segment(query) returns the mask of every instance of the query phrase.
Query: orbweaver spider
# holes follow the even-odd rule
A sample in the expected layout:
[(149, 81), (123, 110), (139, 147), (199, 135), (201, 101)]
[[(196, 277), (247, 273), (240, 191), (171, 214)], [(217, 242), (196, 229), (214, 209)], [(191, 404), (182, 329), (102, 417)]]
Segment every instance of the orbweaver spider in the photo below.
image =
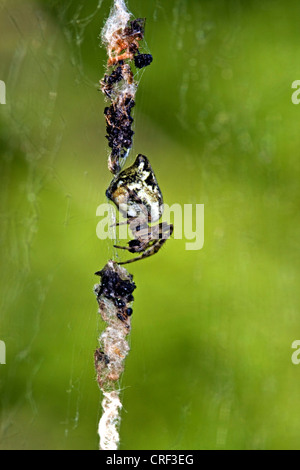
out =
[(158, 252), (159, 250), (173, 232), (173, 226), (163, 222), (153, 226), (148, 225), (151, 222), (156, 222), (161, 218), (163, 211), (163, 198), (155, 176), (147, 157), (139, 154), (132, 166), (124, 170), (115, 177), (106, 192), (107, 197), (115, 203), (121, 213), (127, 220), (115, 225), (119, 225), (123, 223), (128, 224), (135, 239), (129, 241), (128, 246), (114, 246), (119, 249), (127, 250), (131, 253), (142, 253), (137, 257), (118, 264), (125, 264), (134, 262), (150, 256)]

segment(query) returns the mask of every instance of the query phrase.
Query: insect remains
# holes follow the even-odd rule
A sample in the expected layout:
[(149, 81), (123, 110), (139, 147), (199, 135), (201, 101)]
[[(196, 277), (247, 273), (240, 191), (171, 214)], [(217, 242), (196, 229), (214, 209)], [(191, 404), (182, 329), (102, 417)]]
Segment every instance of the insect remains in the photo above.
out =
[(133, 302), (134, 298), (132, 294), (136, 287), (135, 283), (133, 282), (132, 278), (126, 279), (122, 279), (117, 272), (109, 267), (105, 267), (104, 269), (95, 273), (97, 275), (101, 277), (101, 282), (95, 292), (97, 296), (97, 300), (101, 303), (102, 298), (108, 299), (115, 305), (117, 318), (123, 322), (129, 327), (127, 324), (128, 318), (132, 315), (133, 311), (130, 304)]
[[(146, 18), (139, 18), (133, 20), (129, 22), (128, 26), (120, 29), (113, 34), (108, 52), (109, 53), (108, 66), (112, 66), (123, 60), (133, 60), (136, 56), (143, 55), (139, 53), (140, 45), (140, 41), (144, 40), (145, 26)], [(143, 65), (145, 66), (149, 64)]]
[(120, 246), (114, 245), (116, 248), (126, 250), (132, 253), (141, 253), (137, 257), (118, 264), (125, 264), (137, 261), (157, 253), (162, 246), (173, 233), (173, 226), (163, 222), (156, 225), (150, 226), (150, 223), (158, 222), (162, 215), (163, 211), (163, 197), (152, 168), (147, 158), (139, 153), (133, 165), (124, 170), (117, 176), (112, 181), (106, 193), (107, 197), (114, 202), (120, 212), (126, 220), (124, 223), (129, 224), (134, 239), (129, 241), (128, 246)]
[(104, 95), (111, 101), (111, 105), (105, 108), (104, 112), (106, 121), (106, 135), (111, 151), (108, 161), (109, 170), (115, 175), (119, 173), (132, 147), (134, 131), (132, 130), (133, 122), (133, 118), (131, 114), (132, 109), (135, 105), (135, 97), (138, 84), (134, 78), (134, 65), (136, 69), (141, 69), (151, 64), (153, 60), (152, 55), (140, 53), (140, 42), (144, 39), (145, 27), (145, 18), (139, 18), (128, 22), (109, 35), (109, 42), (107, 43), (108, 53), (108, 58), (107, 67), (108, 71), (100, 82), (100, 88)]
[(125, 158), (127, 155), (132, 145), (132, 139), (134, 132), (131, 127), (133, 122), (133, 119), (131, 115), (131, 111), (135, 104), (134, 100), (130, 94), (125, 93), (121, 95), (117, 101), (112, 103), (110, 107), (105, 108), (104, 112), (107, 124), (107, 138), (111, 149), (110, 162), (110, 167), (113, 173), (118, 173), (120, 170), (120, 159)]

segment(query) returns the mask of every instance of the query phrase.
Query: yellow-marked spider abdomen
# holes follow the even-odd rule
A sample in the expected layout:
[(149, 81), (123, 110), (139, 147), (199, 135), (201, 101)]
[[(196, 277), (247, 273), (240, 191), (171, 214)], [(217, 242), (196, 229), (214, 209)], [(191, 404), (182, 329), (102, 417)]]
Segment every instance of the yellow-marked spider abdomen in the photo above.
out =
[(139, 154), (132, 166), (122, 171), (114, 178), (106, 192), (107, 197), (114, 202), (123, 216), (128, 219), (139, 218), (143, 219), (148, 222), (156, 222), (161, 218), (163, 211), (163, 198), (155, 176), (147, 157)]

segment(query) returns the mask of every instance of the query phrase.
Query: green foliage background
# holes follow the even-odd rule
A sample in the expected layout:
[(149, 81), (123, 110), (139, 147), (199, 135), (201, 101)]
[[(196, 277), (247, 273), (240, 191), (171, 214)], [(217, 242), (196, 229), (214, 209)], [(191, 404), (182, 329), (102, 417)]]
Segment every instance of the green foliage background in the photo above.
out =
[[(299, 448), (300, 370), (291, 361), (291, 343), (300, 337), (299, 250), (300, 107), (291, 104), (292, 82), (300, 78), (299, 1), (189, 0), (130, 0), (129, 7), (136, 17), (147, 17), (146, 42), (155, 59), (142, 76), (135, 111), (135, 137), (131, 160), (137, 152), (149, 156), (167, 204), (205, 204), (205, 245), (201, 251), (185, 251), (186, 240), (170, 240), (158, 255), (130, 266), (136, 285), (131, 348), (122, 382), (124, 408), (121, 431), (121, 449), (254, 449)], [(104, 74), (105, 51), (99, 47), (99, 33), (111, 6), (111, 1), (1, 0), (0, 5), (0, 79), (7, 83), (7, 105), (0, 105), (0, 305), (0, 337), (7, 345), (7, 364), (0, 366), (0, 449), (97, 449), (98, 441), (96, 431), (101, 409), (93, 366), (93, 353), (102, 327), (92, 289), (97, 279), (94, 275), (114, 254), (109, 241), (99, 241), (96, 236), (96, 207), (103, 202), (110, 177), (106, 164), (108, 151), (105, 138), (104, 99), (95, 86)]]

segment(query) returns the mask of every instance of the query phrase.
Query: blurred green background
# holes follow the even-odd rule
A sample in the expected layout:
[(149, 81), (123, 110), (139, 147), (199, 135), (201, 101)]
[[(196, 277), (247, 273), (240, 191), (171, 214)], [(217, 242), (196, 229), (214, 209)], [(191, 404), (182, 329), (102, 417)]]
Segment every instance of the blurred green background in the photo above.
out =
[[(137, 153), (148, 155), (168, 204), (205, 204), (205, 244), (201, 251), (185, 251), (186, 240), (171, 239), (156, 256), (128, 266), (136, 283), (131, 349), (122, 381), (123, 399), (121, 449), (255, 449), (300, 448), (300, 366), (291, 364), (292, 342), (300, 337), (299, 247), (300, 171), (300, 107), (291, 103), (292, 82), (300, 78), (300, 5), (298, 1), (186, 0), (130, 0), (129, 7), (136, 17), (147, 17), (146, 40), (154, 60), (141, 77), (134, 114), (136, 134), (129, 164)], [(100, 393), (95, 380), (93, 354), (102, 326), (92, 288), (97, 281), (94, 275), (115, 254), (110, 243), (96, 238), (96, 207), (103, 202), (110, 177), (106, 163), (108, 152), (103, 111), (106, 102), (96, 87), (104, 72), (106, 53), (100, 46), (99, 34), (112, 2), (67, 0), (1, 0), (0, 5), (0, 77), (7, 85), (7, 105), (0, 105), (0, 259), (0, 337), (7, 345), (7, 364), (0, 366), (0, 449), (98, 449), (97, 423), (101, 414)]]

